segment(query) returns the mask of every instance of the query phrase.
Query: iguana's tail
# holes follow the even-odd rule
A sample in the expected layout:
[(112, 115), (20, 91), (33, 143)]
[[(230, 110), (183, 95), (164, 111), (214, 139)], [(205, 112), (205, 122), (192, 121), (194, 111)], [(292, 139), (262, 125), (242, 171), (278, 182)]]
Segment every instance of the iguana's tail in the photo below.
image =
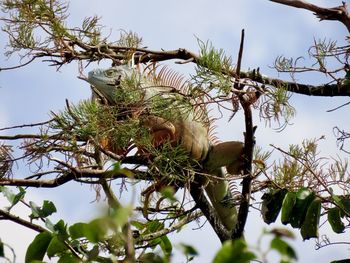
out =
[(232, 193), (230, 189), (228, 180), (225, 177), (222, 167), (226, 167), (228, 173), (233, 176), (240, 174), (243, 162), (242, 159), (243, 150), (244, 146), (242, 142), (234, 141), (229, 141), (213, 145), (204, 164), (207, 171), (216, 178), (211, 178), (206, 187), (206, 192), (213, 206), (222, 222), (227, 230), (231, 231), (237, 223), (237, 210), (232, 199)]

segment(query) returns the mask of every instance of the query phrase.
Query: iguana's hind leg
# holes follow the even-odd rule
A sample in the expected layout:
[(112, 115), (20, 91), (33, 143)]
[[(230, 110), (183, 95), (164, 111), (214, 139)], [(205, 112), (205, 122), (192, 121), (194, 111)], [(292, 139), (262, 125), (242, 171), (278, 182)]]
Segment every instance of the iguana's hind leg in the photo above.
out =
[(229, 174), (235, 175), (240, 174), (241, 168), (242, 170), (244, 144), (239, 141), (228, 141), (226, 142), (219, 143), (215, 145), (212, 145), (208, 155), (207, 159), (204, 163), (205, 167), (208, 171), (215, 170), (222, 167), (226, 167)]

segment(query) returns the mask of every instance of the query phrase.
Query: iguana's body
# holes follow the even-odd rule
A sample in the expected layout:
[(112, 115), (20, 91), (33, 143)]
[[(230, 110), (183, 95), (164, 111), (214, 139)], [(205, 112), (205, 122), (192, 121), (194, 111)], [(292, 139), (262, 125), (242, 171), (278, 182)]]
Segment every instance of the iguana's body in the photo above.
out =
[[(127, 96), (137, 91), (136, 96), (138, 99), (136, 110), (134, 110), (135, 115), (142, 116), (146, 116), (142, 122), (149, 128), (155, 144), (159, 145), (168, 140), (174, 145), (181, 145), (189, 154), (194, 159), (201, 163), (204, 168), (205, 172), (221, 177), (223, 180), (211, 180), (206, 187), (206, 191), (213, 205), (219, 216), (228, 230), (232, 230), (236, 222), (236, 207), (224, 205), (223, 200), (230, 193), (222, 171), (222, 167), (226, 166), (229, 173), (234, 174), (238, 174), (240, 170), (241, 158), (243, 147), (243, 143), (234, 141), (215, 144), (210, 140), (209, 129), (210, 122), (204, 104), (197, 106), (195, 101), (190, 102), (189, 96), (181, 95), (182, 90), (178, 90), (172, 85), (172, 81), (161, 80), (153, 74), (142, 74), (135, 70), (127, 66), (119, 66), (104, 70), (99, 69), (89, 72), (88, 82), (92, 85), (95, 91), (107, 100), (108, 104), (113, 105), (123, 103), (117, 93), (124, 88)], [(161, 111), (152, 112), (156, 104), (160, 104)], [(127, 79), (134, 85), (123, 85), (123, 81)]]

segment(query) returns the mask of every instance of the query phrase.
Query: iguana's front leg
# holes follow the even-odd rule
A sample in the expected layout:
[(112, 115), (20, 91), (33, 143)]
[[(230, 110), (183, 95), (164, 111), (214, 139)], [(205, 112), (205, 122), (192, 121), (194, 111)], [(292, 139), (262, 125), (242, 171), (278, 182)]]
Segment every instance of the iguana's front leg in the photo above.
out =
[(175, 139), (175, 135), (176, 129), (172, 122), (169, 121), (161, 117), (155, 116), (147, 116), (147, 117), (144, 122), (146, 126), (150, 129), (152, 141), (153, 146), (157, 147), (161, 145), (167, 141), (173, 142)]

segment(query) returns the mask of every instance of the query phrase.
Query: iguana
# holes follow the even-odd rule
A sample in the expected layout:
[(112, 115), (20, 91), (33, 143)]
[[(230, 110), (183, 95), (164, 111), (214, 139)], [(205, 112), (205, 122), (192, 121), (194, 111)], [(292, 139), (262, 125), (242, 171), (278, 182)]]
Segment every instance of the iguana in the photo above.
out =
[(214, 175), (217, 179), (211, 179), (205, 188), (208, 196), (219, 217), (227, 229), (231, 231), (236, 223), (237, 212), (234, 206), (225, 202), (231, 195), (222, 167), (226, 167), (228, 172), (233, 175), (239, 174), (241, 169), (243, 148), (243, 142), (233, 141), (218, 143), (211, 139), (210, 132), (210, 123), (205, 104), (186, 93), (186, 85), (180, 81), (174, 74), (167, 74), (163, 69), (158, 75), (152, 70), (146, 73), (125, 65), (103, 69), (96, 69), (89, 72), (87, 80), (92, 86), (93, 91), (110, 105), (123, 105), (127, 108), (130, 103), (127, 98), (132, 97), (131, 102), (134, 106), (131, 114), (135, 119), (143, 115), (143, 124), (148, 127), (156, 145), (160, 145), (166, 141), (170, 142), (174, 145), (180, 145), (188, 152), (189, 156), (200, 163), (203, 168), (203, 172)]

